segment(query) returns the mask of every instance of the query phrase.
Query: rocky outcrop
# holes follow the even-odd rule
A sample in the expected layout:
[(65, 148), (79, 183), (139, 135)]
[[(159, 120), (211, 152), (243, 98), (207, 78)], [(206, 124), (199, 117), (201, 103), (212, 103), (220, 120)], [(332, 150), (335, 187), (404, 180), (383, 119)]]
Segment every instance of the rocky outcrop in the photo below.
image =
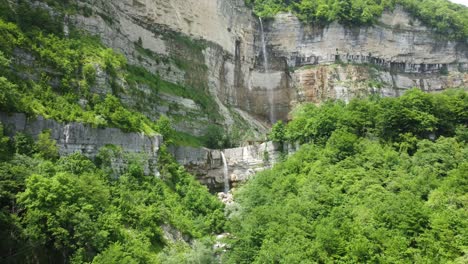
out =
[[(124, 53), (131, 63), (140, 65), (153, 72), (158, 74), (165, 80), (186, 85), (195, 89), (206, 88), (215, 99), (225, 119), (225, 125), (231, 127), (236, 119), (229, 113), (231, 108), (241, 109), (253, 116), (267, 118), (270, 107), (274, 107), (279, 116), (286, 116), (289, 110), (290, 87), (288, 74), (283, 70), (267, 74), (263, 73), (263, 66), (259, 62), (263, 55), (261, 52), (258, 19), (253, 16), (250, 9), (246, 7), (243, 0), (166, 1), (160, 0), (117, 1), (113, 2), (95, 0), (91, 2), (78, 4), (88, 6), (95, 11), (93, 16), (76, 15), (71, 20), (78, 26), (100, 36), (107, 45)], [(178, 63), (173, 63), (175, 58), (198, 66), (185, 69)], [(268, 90), (274, 90), (277, 99), (273, 105), (267, 99)], [(192, 45), (203, 47), (202, 56), (196, 50), (190, 49)], [(186, 36), (194, 42), (187, 47)], [(154, 54), (141, 53), (142, 49)], [(264, 126), (254, 128), (264, 130)], [(199, 70), (206, 66), (206, 71)], [(108, 22), (111, 17), (112, 23)]]
[[(121, 150), (121, 154), (111, 158), (111, 166), (116, 176), (125, 171), (128, 163), (133, 158), (138, 158), (143, 165), (145, 174), (159, 176), (157, 168), (158, 151), (163, 141), (162, 136), (147, 136), (141, 133), (126, 133), (116, 128), (96, 128), (80, 123), (60, 123), (40, 116), (34, 119), (27, 118), (25, 114), (16, 113), (10, 114), (0, 112), (0, 123), (4, 128), (7, 135), (12, 136), (19, 132), (29, 135), (36, 139), (40, 133), (50, 129), (51, 140), (55, 140), (61, 156), (65, 156), (78, 152), (92, 159), (96, 158), (101, 148), (108, 147)], [(223, 164), (220, 151), (224, 152), (228, 167), (229, 182), (232, 187), (246, 181), (256, 173), (269, 167), (279, 160), (284, 153), (293, 153), (299, 146), (287, 145), (283, 146), (269, 142), (259, 144), (255, 144), (243, 147), (221, 150), (176, 146), (169, 147), (169, 151), (173, 154), (179, 164), (183, 165), (188, 171), (194, 174), (199, 181), (207, 186), (213, 191), (223, 190), (224, 185)]]
[(209, 187), (211, 191), (222, 191), (224, 186), (224, 182), (223, 163), (221, 155), (221, 151), (225, 154), (228, 170), (228, 176), (231, 188), (241, 183), (245, 182), (258, 172), (270, 167), (280, 160), (282, 156), (294, 153), (298, 149), (298, 145), (285, 144), (284, 146), (280, 144), (270, 142), (266, 142), (242, 147), (222, 150), (214, 150), (205, 148), (199, 148), (174, 146), (169, 149), (176, 159), (179, 164), (184, 165), (187, 170), (197, 177), (200, 182)]
[(375, 26), (363, 27), (346, 27), (335, 22), (328, 26), (323, 27), (303, 24), (293, 14), (279, 14), (268, 25), (268, 38), (270, 46), (275, 55), (285, 58), (289, 66), (296, 67), (304, 65), (330, 63), (334, 62), (338, 59), (345, 62), (369, 63), (394, 69), (399, 72), (412, 73), (432, 73), (437, 72), (445, 65), (456, 63), (466, 70), (468, 66), (468, 48), (466, 43), (442, 39), (443, 37), (432, 34), (431, 30), (421, 25), (418, 20), (413, 18), (401, 8), (397, 7), (394, 11), (386, 11)]
[[(156, 167), (159, 147), (162, 143), (162, 136), (156, 136), (149, 137), (141, 133), (126, 133), (116, 128), (96, 128), (80, 123), (70, 123), (66, 124), (43, 118), (39, 116), (35, 119), (29, 119), (23, 114), (12, 114), (0, 113), (0, 122), (4, 127), (8, 135), (12, 136), (18, 132), (22, 132), (35, 138), (41, 133), (46, 130), (50, 130), (52, 139), (56, 141), (60, 155), (69, 155), (78, 152), (92, 159), (95, 158), (101, 148), (107, 146), (115, 146), (122, 149), (124, 153), (140, 154), (146, 175), (159, 175)], [(116, 173), (122, 172), (126, 166), (127, 160), (123, 157), (112, 159), (112, 166)]]
[(379, 94), (382, 96), (399, 96), (407, 90), (414, 87), (418, 87), (425, 91), (430, 92), (440, 91), (448, 87), (465, 87), (468, 83), (468, 74), (459, 72), (452, 72), (445, 74), (400, 74), (382, 70), (375, 66), (370, 65), (348, 64), (335, 64), (331, 65), (315, 65), (305, 66), (295, 71), (292, 75), (292, 83), (294, 84), (296, 94), (294, 100), (291, 100), (291, 106), (301, 102), (310, 102), (319, 103), (328, 99), (340, 99), (347, 102), (353, 98), (360, 97), (371, 94)]
[[(254, 68), (256, 57), (256, 20), (242, 0), (201, 0), (178, 0), (174, 1), (154, 0), (130, 0), (114, 1), (89, 0), (76, 2), (78, 5), (93, 10), (92, 14), (77, 14), (68, 19), (71, 23), (95, 35), (99, 35), (105, 44), (123, 53), (131, 64), (139, 65), (160, 76), (163, 80), (182, 85), (201, 93), (209, 93), (213, 98), (224, 120), (216, 120), (228, 128), (251, 126), (247, 134), (257, 137), (266, 131), (266, 125), (257, 121), (252, 124), (248, 121), (260, 118), (268, 107), (267, 101), (261, 99), (265, 96), (251, 96), (248, 91), (247, 78)], [(170, 102), (143, 87), (138, 87), (146, 94), (143, 100), (139, 93), (134, 96), (128, 92), (124, 99), (127, 104), (143, 106), (145, 114), (152, 118), (164, 114), (170, 117), (178, 130), (197, 135), (203, 134), (210, 123), (209, 115), (200, 110), (196, 118), (188, 118), (182, 112), (191, 112), (183, 102), (186, 98), (180, 96)], [(234, 113), (242, 110), (249, 115), (247, 119)], [(151, 107), (150, 97), (156, 101), (157, 107)]]
[[(96, 128), (80, 123), (60, 123), (40, 116), (34, 119), (28, 119), (25, 114), (16, 113), (10, 114), (0, 112), (0, 123), (4, 128), (7, 135), (12, 136), (19, 132), (29, 135), (36, 139), (44, 131), (49, 130), (51, 134), (51, 139), (55, 140), (61, 156), (65, 156), (78, 152), (92, 159), (96, 158), (101, 148), (108, 147), (121, 150), (121, 154), (111, 158), (110, 162), (115, 176), (125, 171), (129, 162), (133, 158), (138, 158), (143, 165), (145, 174), (159, 176), (157, 166), (158, 152), (163, 140), (161, 136), (147, 136), (141, 133), (126, 133), (116, 128)], [(269, 167), (279, 160), (283, 153), (293, 152), (297, 146), (282, 146), (268, 142), (242, 147), (223, 150), (226, 158), (230, 185), (234, 186), (247, 180), (256, 173)], [(223, 164), (221, 156), (221, 150), (176, 146), (170, 146), (169, 150), (180, 164), (184, 166), (190, 172), (203, 184), (207, 186), (213, 191), (219, 191), (223, 189), (224, 185)]]

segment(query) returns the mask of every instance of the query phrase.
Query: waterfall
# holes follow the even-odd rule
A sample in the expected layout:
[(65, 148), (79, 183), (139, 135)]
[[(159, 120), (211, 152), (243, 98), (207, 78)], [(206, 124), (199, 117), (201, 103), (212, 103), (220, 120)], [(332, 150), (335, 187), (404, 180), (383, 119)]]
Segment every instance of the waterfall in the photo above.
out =
[(223, 164), (224, 188), (224, 192), (227, 193), (229, 192), (229, 187), (230, 189), (229, 182), (228, 167), (227, 162), (225, 157), (224, 152), (221, 151), (221, 155)]
[(265, 38), (263, 22), (261, 18), (259, 18), (260, 23), (261, 35), (262, 48), (264, 63), (264, 67), (265, 73), (268, 73), (269, 71), (269, 65), (267, 51), (266, 46), (266, 42)]
[[(261, 18), (259, 18), (261, 34), (262, 52), (263, 52), (264, 66), (266, 82), (264, 83), (268, 83), (270, 78), (269, 77), (269, 70), (270, 70), (269, 66), (268, 55), (266, 45), (263, 22)], [(276, 120), (274, 106), (274, 96), (273, 85), (269, 85), (267, 86), (268, 92), (268, 101), (270, 110), (269, 117), (271, 123), (274, 123)]]
[(69, 22), (68, 24), (69, 20), (68, 15), (65, 15), (64, 17), (63, 26), (64, 24), (63, 29), (64, 36), (68, 38), (69, 36), (70, 31), (69, 26)]
[(68, 144), (70, 136), (70, 124), (67, 124), (64, 128), (65, 146), (67, 144)]

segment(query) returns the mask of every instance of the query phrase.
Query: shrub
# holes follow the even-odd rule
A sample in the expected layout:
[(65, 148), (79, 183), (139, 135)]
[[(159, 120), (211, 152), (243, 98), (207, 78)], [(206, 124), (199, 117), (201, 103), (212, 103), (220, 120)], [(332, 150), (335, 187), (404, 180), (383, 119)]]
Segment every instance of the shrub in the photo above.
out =
[(38, 141), (36, 143), (36, 150), (37, 152), (42, 158), (52, 160), (57, 160), (59, 157), (59, 153), (57, 145), (55, 140), (51, 139), (51, 131), (49, 130), (44, 130), (44, 131), (40, 133), (38, 137)]
[(29, 155), (33, 154), (34, 150), (34, 142), (33, 138), (29, 135), (25, 134), (21, 132), (17, 132), (13, 140), (14, 144), (14, 148), (16, 153), (25, 155)]

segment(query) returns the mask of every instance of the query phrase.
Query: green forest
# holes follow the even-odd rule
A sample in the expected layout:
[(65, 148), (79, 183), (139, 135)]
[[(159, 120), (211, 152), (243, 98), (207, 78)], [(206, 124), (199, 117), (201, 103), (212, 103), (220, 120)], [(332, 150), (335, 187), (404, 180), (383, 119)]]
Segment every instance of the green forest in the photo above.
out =
[(452, 91), (441, 94), (425, 94), (418, 90), (412, 90), (400, 98), (374, 98), (354, 100), (348, 104), (331, 102), (318, 107), (314, 105), (306, 105), (296, 112), (292, 121), (286, 125), (277, 122), (270, 136), (275, 141), (291, 140), (303, 143), (299, 151), (270, 170), (262, 172), (234, 194), (239, 205), (228, 208), (229, 214), (227, 228), (232, 235), (224, 263), (466, 263), (468, 246), (468, 128), (468, 97), (465, 91)]
[[(223, 204), (172, 159), (163, 146), (160, 152), (158, 171), (162, 174), (159, 178), (144, 175), (142, 164), (143, 156), (124, 154), (122, 150), (114, 146), (103, 147), (93, 161), (78, 153), (64, 157), (59, 157), (56, 142), (50, 139), (50, 132), (44, 131), (35, 143), (30, 136), (18, 132), (13, 139), (2, 135), (4, 130), (0, 127), (0, 214), (0, 263), (181, 263), (177, 260), (210, 260), (214, 257), (211, 248), (212, 240), (211, 235), (222, 231), (225, 222)], [(187, 239), (193, 239), (192, 248), (186, 243), (174, 244), (164, 238), (164, 228), (171, 228)], [(127, 170), (116, 177), (111, 166), (111, 160), (118, 157), (128, 161)]]
[(447, 0), (244, 0), (247, 4), (253, 6), (255, 14), (260, 17), (269, 18), (280, 12), (291, 12), (297, 15), (299, 19), (308, 23), (315, 23), (325, 25), (335, 21), (348, 25), (371, 25), (376, 23), (378, 18), (381, 16), (384, 10), (393, 10), (397, 4), (401, 6), (416, 18), (420, 19), (424, 24), (434, 29), (436, 33), (456, 39), (465, 40), (468, 38), (468, 8), (458, 4), (455, 4)]
[[(1, 137), (0, 185), (2, 238), (1, 250), (4, 262), (26, 262), (36, 259), (52, 262), (65, 258), (72, 263), (214, 263), (211, 235), (225, 231), (232, 234), (226, 240), (229, 250), (222, 256), (224, 263), (320, 263), (465, 263), (468, 244), (468, 215), (467, 210), (468, 176), (468, 95), (459, 89), (438, 94), (428, 94), (413, 89), (399, 98), (380, 98), (356, 99), (349, 103), (329, 102), (319, 107), (312, 104), (305, 105), (295, 112), (293, 120), (287, 124), (277, 123), (269, 136), (275, 142), (296, 141), (303, 144), (299, 152), (261, 173), (235, 192), (236, 204), (227, 208), (227, 218), (224, 213), (224, 206), (168, 155), (164, 147), (160, 150), (159, 169), (162, 178), (144, 176), (138, 157), (129, 157), (128, 170), (117, 178), (112, 177), (110, 160), (122, 151), (111, 146), (102, 149), (94, 162), (79, 154), (58, 158), (57, 148), (46, 130), (35, 143), (29, 136), (19, 133), (13, 138)], [(184, 243), (168, 246), (162, 235), (164, 223), (170, 225), (195, 241), (191, 247)]]

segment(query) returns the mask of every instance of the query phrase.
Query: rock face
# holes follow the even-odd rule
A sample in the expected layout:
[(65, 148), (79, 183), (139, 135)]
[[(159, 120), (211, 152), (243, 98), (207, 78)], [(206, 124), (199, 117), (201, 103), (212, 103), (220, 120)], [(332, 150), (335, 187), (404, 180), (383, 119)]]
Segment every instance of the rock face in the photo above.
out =
[[(124, 53), (131, 63), (138, 64), (160, 74), (165, 80), (207, 90), (215, 99), (228, 127), (235, 123), (236, 118), (232, 113), (233, 109), (239, 109), (253, 116), (268, 120), (270, 108), (274, 108), (275, 116), (285, 120), (289, 112), (297, 103), (308, 101), (317, 102), (331, 98), (348, 100), (353, 97), (371, 93), (379, 93), (385, 96), (397, 96), (409, 88), (418, 87), (427, 91), (438, 91), (450, 87), (465, 87), (468, 83), (468, 47), (466, 42), (443, 40), (398, 6), (394, 11), (386, 11), (376, 25), (368, 27), (348, 27), (335, 23), (323, 27), (302, 24), (293, 14), (279, 14), (273, 20), (263, 21), (268, 54), (263, 54), (259, 21), (245, 5), (243, 0), (127, 0), (113, 1), (93, 0), (78, 4), (93, 7), (95, 15), (88, 17), (76, 15), (73, 21), (82, 28), (101, 36), (106, 44)], [(170, 61), (162, 62), (139, 52), (135, 42), (140, 42), (141, 47), (161, 57), (184, 59), (198, 67), (185, 68)], [(191, 52), (190, 47), (181, 43), (185, 37), (203, 45), (201, 53)], [(264, 55), (269, 57), (270, 71), (266, 74), (263, 62)], [(272, 91), (274, 102), (269, 102), (268, 91)], [(106, 21), (106, 17), (112, 18), (112, 24)], [(256, 129), (265, 130), (263, 124)], [(191, 133), (190, 128), (180, 128)], [(202, 71), (196, 71), (201, 67), (207, 67)], [(159, 114), (160, 108), (151, 114)]]
[[(0, 122), (3, 126), (7, 135), (12, 136), (19, 132), (29, 135), (36, 139), (40, 133), (49, 129), (51, 133), (51, 139), (56, 141), (61, 157), (78, 152), (92, 159), (97, 156), (101, 148), (111, 146), (122, 149), (123, 153), (111, 159), (111, 165), (116, 176), (126, 169), (129, 159), (126, 154), (132, 157), (138, 156), (144, 167), (145, 174), (159, 176), (157, 169), (158, 152), (163, 140), (161, 136), (146, 136), (140, 133), (127, 133), (115, 128), (96, 128), (79, 123), (61, 123), (41, 117), (30, 120), (23, 114), (9, 114), (0, 112)], [(286, 153), (292, 153), (299, 146), (282, 146), (269, 142), (230, 149), (223, 150), (227, 161), (230, 186), (234, 186), (247, 180), (256, 173), (269, 167), (279, 160), (282, 154), (280, 150), (284, 149)], [(196, 176), (199, 181), (207, 186), (213, 191), (223, 190), (224, 185), (223, 164), (221, 156), (221, 150), (213, 150), (205, 148), (179, 147), (172, 146), (168, 149), (175, 157), (179, 164), (183, 165)]]
[[(281, 159), (282, 155), (293, 154), (299, 146), (287, 145), (283, 146), (272, 142), (264, 142), (266, 143), (257, 144), (236, 148), (222, 150), (226, 159), (228, 170), (228, 176), (231, 188), (246, 181), (256, 173), (270, 167)], [(209, 187), (211, 191), (222, 191), (224, 186), (223, 163), (221, 155), (221, 150), (213, 150), (205, 148), (179, 147), (171, 147), (170, 151), (174, 156), (179, 164), (183, 165), (203, 184)]]
[[(95, 158), (100, 148), (110, 145), (120, 147), (125, 153), (141, 154), (145, 172), (148, 175), (158, 175), (157, 166), (158, 151), (163, 139), (159, 136), (149, 137), (139, 133), (124, 133), (120, 129), (112, 128), (95, 128), (79, 123), (62, 124), (52, 120), (48, 120), (40, 117), (34, 120), (28, 120), (24, 114), (11, 114), (0, 113), (0, 122), (5, 127), (5, 131), (11, 136), (18, 132), (22, 132), (35, 138), (45, 130), (50, 130), (52, 139), (56, 141), (60, 155), (69, 155), (78, 152), (90, 158)], [(117, 158), (112, 161), (112, 166), (115, 172), (121, 172), (126, 166), (127, 160)]]
[(464, 69), (468, 68), (467, 47), (465, 43), (438, 39), (432, 34), (431, 30), (421, 25), (419, 21), (414, 19), (401, 8), (397, 8), (392, 12), (385, 12), (376, 25), (368, 27), (345, 27), (335, 22), (325, 27), (319, 27), (312, 25), (304, 25), (292, 14), (281, 14), (276, 16), (274, 20), (269, 23), (269, 42), (275, 54), (284, 56), (289, 66), (295, 67), (310, 64), (335, 62), (337, 56), (343, 61), (359, 63), (370, 63), (385, 67), (396, 67), (398, 71), (406, 73), (431, 73), (438, 72), (443, 65), (456, 63)]
[[(90, 0), (77, 2), (78, 5), (93, 10), (92, 14), (83, 15), (77, 14), (69, 18), (70, 23), (91, 33), (100, 36), (105, 44), (123, 53), (131, 64), (139, 65), (160, 76), (163, 80), (188, 87), (199, 93), (207, 93), (212, 97), (223, 119), (215, 121), (229, 128), (251, 126), (250, 135), (255, 138), (267, 130), (266, 125), (257, 121), (250, 125), (250, 119), (258, 119), (255, 115), (251, 115), (246, 119), (242, 118), (246, 112), (251, 113), (247, 94), (243, 90), (248, 89), (243, 80), (255, 66), (255, 43), (256, 22), (249, 9), (244, 6), (243, 0), (220, 1), (212, 0), (177, 0), (173, 1), (159, 0), (122, 0), (118, 1)], [(143, 112), (152, 118), (164, 114), (170, 117), (178, 130), (196, 135), (203, 135), (211, 120), (208, 113), (199, 110), (194, 118), (188, 117), (197, 112), (185, 104), (187, 97), (155, 94), (145, 87), (136, 87), (145, 94), (145, 98), (140, 97), (141, 92), (134, 96), (129, 93), (122, 98), (126, 104), (144, 106)], [(245, 110), (241, 117), (236, 112)], [(265, 105), (256, 112), (261, 114)], [(148, 100), (154, 97), (153, 104)], [(167, 96), (174, 100), (167, 101)]]
[(296, 92), (291, 95), (291, 104), (306, 101), (320, 102), (324, 99), (331, 98), (348, 100), (353, 97), (374, 92), (387, 96), (397, 96), (406, 89), (418, 87), (426, 91), (438, 91), (450, 87), (466, 87), (468, 83), (468, 43), (445, 40), (432, 34), (430, 29), (425, 27), (401, 8), (397, 7), (393, 12), (386, 11), (375, 26), (367, 27), (345, 27), (335, 22), (325, 27), (302, 24), (293, 14), (280, 14), (267, 24), (267, 38), (271, 52), (278, 60), (282, 60), (289, 68), (294, 70), (291, 74), (292, 89)]
[[(157, 0), (132, 0), (110, 1), (96, 0), (77, 3), (94, 10), (94, 15), (90, 16), (75, 15), (69, 20), (75, 25), (101, 37), (105, 44), (125, 54), (130, 63), (140, 65), (153, 72), (158, 74), (165, 80), (208, 91), (215, 99), (220, 111), (225, 118), (225, 125), (231, 127), (237, 118), (230, 112), (240, 109), (254, 117), (261, 117), (266, 121), (270, 107), (274, 107), (280, 116), (285, 116), (289, 109), (289, 83), (290, 79), (284, 69), (265, 75), (263, 68), (258, 18), (253, 17), (250, 9), (246, 7), (243, 0), (177, 0), (173, 1)], [(267, 100), (267, 92), (272, 88), (275, 92), (276, 101), (272, 104)], [(187, 64), (196, 66), (187, 68), (176, 61), (183, 61)], [(263, 125), (254, 129), (264, 131), (266, 126)], [(158, 109), (147, 114), (158, 115)], [(201, 54), (195, 47), (202, 46)], [(186, 132), (193, 133), (189, 128)], [(112, 24), (108, 21), (112, 17)]]

